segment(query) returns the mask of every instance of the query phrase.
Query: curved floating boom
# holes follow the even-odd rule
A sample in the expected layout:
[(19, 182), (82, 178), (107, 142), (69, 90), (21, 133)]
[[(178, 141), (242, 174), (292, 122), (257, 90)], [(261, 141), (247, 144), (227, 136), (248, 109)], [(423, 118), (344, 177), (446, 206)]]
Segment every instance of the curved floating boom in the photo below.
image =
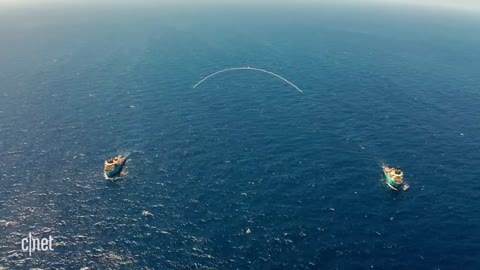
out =
[(295, 88), (298, 92), (303, 93), (303, 91), (291, 82), (279, 75), (269, 71), (252, 67), (246, 66), (248, 67), (241, 67), (229, 68), (218, 71), (211, 74), (205, 77), (193, 86), (193, 88), (195, 88), (210, 78), (218, 74), (225, 72), (237, 70), (250, 70), (257, 71), (269, 74), (274, 76), (282, 80), (290, 85)]

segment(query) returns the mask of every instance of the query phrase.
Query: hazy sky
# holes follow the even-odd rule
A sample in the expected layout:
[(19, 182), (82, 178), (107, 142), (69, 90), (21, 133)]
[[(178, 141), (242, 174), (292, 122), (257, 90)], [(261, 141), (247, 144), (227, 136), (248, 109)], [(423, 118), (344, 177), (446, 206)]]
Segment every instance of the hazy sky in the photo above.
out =
[[(389, 3), (407, 5), (416, 6), (414, 5), (421, 6), (427, 6), (447, 8), (463, 9), (470, 10), (480, 10), (480, 0), (370, 0), (370, 2), (385, 3)], [(363, 2), (360, 0), (356, 1), (359, 2)]]
[(129, 3), (138, 4), (142, 2), (149, 3), (189, 4), (200, 5), (204, 3), (217, 3), (221, 4), (230, 3), (254, 4), (259, 3), (270, 3), (274, 4), (283, 3), (287, 3), (294, 4), (303, 2), (308, 3), (326, 3), (345, 4), (354, 3), (359, 4), (363, 3), (370, 4), (374, 3), (384, 5), (393, 5), (416, 6), (435, 7), (440, 8), (459, 9), (476, 11), (480, 11), (480, 0), (262, 0), (182, 0), (0, 0), (0, 6), (27, 6), (40, 5), (50, 3), (70, 4), (75, 3), (86, 3), (90, 4), (95, 3), (112, 3), (116, 4), (125, 3)]

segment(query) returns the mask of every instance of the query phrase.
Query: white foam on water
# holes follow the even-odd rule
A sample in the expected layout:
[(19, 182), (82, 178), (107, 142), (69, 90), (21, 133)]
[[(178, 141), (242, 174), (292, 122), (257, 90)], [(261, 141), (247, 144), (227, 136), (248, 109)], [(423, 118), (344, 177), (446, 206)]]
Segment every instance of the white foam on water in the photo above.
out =
[(239, 70), (248, 70), (257, 71), (269, 74), (274, 76), (282, 80), (290, 85), (295, 88), (298, 92), (303, 93), (301, 89), (291, 82), (283, 77), (277, 74), (270, 71), (265, 70), (247, 66), (248, 67), (239, 67), (229, 68), (218, 71), (215, 72), (205, 77), (194, 85), (193, 88), (195, 88), (210, 78), (218, 74), (225, 72)]

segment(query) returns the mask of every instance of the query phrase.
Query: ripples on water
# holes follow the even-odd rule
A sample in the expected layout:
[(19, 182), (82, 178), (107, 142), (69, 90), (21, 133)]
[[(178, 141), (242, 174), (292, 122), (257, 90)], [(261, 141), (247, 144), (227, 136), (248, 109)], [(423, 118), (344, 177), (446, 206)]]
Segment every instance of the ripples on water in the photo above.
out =
[[(16, 23), (13, 29), (2, 27), (0, 33), (10, 42), (1, 52), (0, 71), (3, 82), (0, 103), (0, 146), (4, 154), (0, 158), (0, 268), (24, 268), (33, 267), (65, 269), (87, 267), (94, 269), (280, 269), (411, 269), (439, 269), (478, 268), (475, 256), (479, 220), (477, 170), (480, 161), (478, 88), (478, 46), (454, 47), (452, 40), (467, 40), (480, 45), (470, 34), (470, 22), (449, 26), (457, 31), (448, 39), (432, 14), (432, 24), (409, 14), (417, 30), (396, 24), (397, 17), (366, 20), (360, 15), (347, 14), (357, 23), (344, 25), (345, 10), (319, 15), (305, 10), (288, 11), (303, 18), (288, 26), (282, 19), (286, 11), (253, 12), (251, 21), (240, 15), (198, 13), (193, 23), (188, 10), (166, 13), (156, 9), (133, 17), (118, 9), (109, 15), (96, 10), (87, 18), (80, 15), (62, 16), (63, 24), (53, 23), (58, 13), (37, 14), (38, 25)], [(193, 90), (191, 86), (207, 72), (238, 64), (262, 67), (282, 74), (305, 91), (301, 96), (273, 77), (253, 73), (224, 74)], [(407, 193), (392, 193), (381, 180), (381, 162), (403, 167), (411, 188)], [(132, 151), (126, 174), (120, 181), (104, 182), (102, 168), (104, 158)], [(39, 237), (53, 235), (55, 251), (28, 255), (20, 251), (20, 241), (30, 233)], [(385, 20), (386, 30), (379, 29), (377, 20)], [(427, 42), (421, 38), (426, 32), (431, 34)], [(2, 20), (19, 22), (7, 15)], [(432, 52), (424, 52), (426, 43)], [(148, 210), (153, 216), (141, 215)]]

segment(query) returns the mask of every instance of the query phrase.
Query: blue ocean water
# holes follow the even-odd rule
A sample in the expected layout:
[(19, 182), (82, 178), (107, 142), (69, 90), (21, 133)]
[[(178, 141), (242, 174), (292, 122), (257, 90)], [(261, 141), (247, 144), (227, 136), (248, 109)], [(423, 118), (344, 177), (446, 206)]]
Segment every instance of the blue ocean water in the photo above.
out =
[[(287, 6), (228, 6), (50, 7), (0, 10), (0, 269), (74, 269), (274, 269), (479, 269), (480, 217), (479, 209), (480, 141), (480, 20), (475, 15), (450, 12), (369, 7)], [(216, 70), (238, 66), (252, 66), (277, 72), (302, 88), (304, 95), (268, 74), (245, 71), (220, 74), (193, 90), (194, 83)], [(102, 176), (103, 159), (122, 153), (132, 153), (122, 180), (107, 183)], [(403, 169), (411, 189), (397, 194), (384, 185), (380, 166), (383, 162)], [(29, 235), (54, 236), (55, 251), (27, 254), (21, 251), (21, 239)], [(151, 212), (153, 217), (141, 216), (144, 210)]]

